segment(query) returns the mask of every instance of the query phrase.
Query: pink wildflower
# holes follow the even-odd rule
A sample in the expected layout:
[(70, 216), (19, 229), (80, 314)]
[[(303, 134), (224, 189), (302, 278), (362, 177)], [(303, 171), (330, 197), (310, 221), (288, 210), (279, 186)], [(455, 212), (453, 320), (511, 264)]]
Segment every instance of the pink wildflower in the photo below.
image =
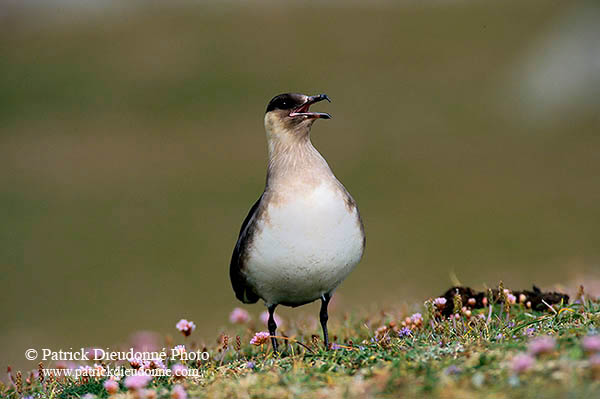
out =
[(512, 294), (508, 293), (510, 294), (507, 294), (507, 298), (509, 303), (511, 304), (515, 304), (516, 302), (516, 297)]
[(148, 385), (148, 384), (152, 379), (151, 375), (140, 374), (138, 375), (132, 375), (127, 377), (124, 382), (125, 387), (131, 390), (139, 390), (143, 388)]
[(161, 369), (166, 369), (166, 367), (161, 359), (155, 359), (153, 360), (147, 360), (143, 362), (142, 369), (146, 370)]
[(133, 358), (129, 360), (130, 366), (134, 369), (138, 369), (142, 367), (143, 366), (143, 362), (141, 359), (135, 358)]
[(57, 361), (55, 365), (56, 368), (59, 369), (73, 369), (77, 368), (77, 366), (74, 362), (64, 361)]
[(117, 393), (119, 390), (119, 386), (118, 382), (112, 379), (108, 379), (104, 381), (103, 385), (104, 387), (110, 396), (111, 395)]
[(254, 336), (250, 341), (250, 344), (258, 346), (262, 345), (268, 342), (270, 335), (268, 332), (263, 331), (261, 332), (257, 332)]
[(528, 352), (533, 355), (537, 355), (551, 352), (555, 349), (556, 343), (555, 338), (548, 336), (543, 336), (533, 339), (528, 345)]
[(444, 308), (447, 302), (446, 298), (442, 297), (437, 297), (439, 298), (435, 298), (433, 302), (438, 308)]
[(248, 312), (244, 309), (237, 307), (232, 310), (229, 316), (229, 321), (233, 324), (243, 324), (247, 323), (250, 319), (250, 316)]
[(183, 386), (179, 385), (175, 385), (172, 390), (171, 393), (171, 398), (174, 399), (185, 399), (187, 398), (187, 394)]
[[(259, 318), (264, 325), (267, 326), (268, 324), (269, 315), (267, 311), (263, 312), (259, 315)], [(281, 318), (276, 314), (274, 314), (274, 319), (277, 326), (279, 326), (283, 325), (284, 322), (282, 318)]]
[(90, 347), (92, 348), (87, 348), (85, 351), (86, 354), (90, 360), (101, 360), (104, 350), (97, 348)]
[(421, 313), (414, 313), (414, 314), (410, 316), (410, 320), (413, 324), (420, 325), (422, 322), (422, 317)]
[(517, 355), (513, 358), (511, 366), (512, 370), (516, 373), (522, 373), (527, 371), (533, 367), (535, 360), (532, 356), (528, 354), (523, 353)]
[(172, 375), (176, 378), (182, 378), (186, 376), (188, 371), (187, 367), (182, 364), (176, 364), (172, 366)]
[(595, 352), (600, 352), (600, 335), (589, 335), (591, 336), (587, 336), (582, 339), (582, 347), (584, 351), (592, 353)]
[(176, 328), (185, 335), (183, 336), (188, 336), (195, 330), (196, 326), (194, 322), (189, 321), (185, 319), (181, 319), (176, 325)]
[(181, 356), (186, 353), (186, 349), (184, 345), (176, 345), (176, 346), (172, 348), (172, 352), (174, 355), (175, 356)]
[(145, 331), (137, 331), (130, 336), (129, 340), (131, 344), (135, 351), (145, 352), (156, 351), (160, 349), (159, 345), (161, 340), (161, 336), (155, 332)]

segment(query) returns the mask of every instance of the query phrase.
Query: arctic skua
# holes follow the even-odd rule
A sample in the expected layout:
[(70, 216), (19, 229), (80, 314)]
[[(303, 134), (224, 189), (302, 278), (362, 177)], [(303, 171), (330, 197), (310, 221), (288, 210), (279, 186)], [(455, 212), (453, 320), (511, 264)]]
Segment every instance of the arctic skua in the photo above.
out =
[(323, 157), (314, 147), (310, 138), (310, 129), (317, 119), (331, 119), (330, 114), (310, 111), (311, 104), (330, 99), (326, 94), (311, 96), (294, 93), (277, 95), (268, 104), (264, 119), (268, 148), (268, 161), (266, 187), (243, 222), (230, 264), (230, 278), (236, 297), (244, 303), (254, 303), (261, 299), (265, 302), (269, 313), (268, 327), (274, 351), (277, 351), (275, 308), (279, 305), (295, 307), (321, 299), (320, 318), (325, 346), (329, 350), (329, 339), (327, 327), (328, 305), (334, 291), (361, 260), (366, 245), (363, 225), (356, 202), (336, 177)]

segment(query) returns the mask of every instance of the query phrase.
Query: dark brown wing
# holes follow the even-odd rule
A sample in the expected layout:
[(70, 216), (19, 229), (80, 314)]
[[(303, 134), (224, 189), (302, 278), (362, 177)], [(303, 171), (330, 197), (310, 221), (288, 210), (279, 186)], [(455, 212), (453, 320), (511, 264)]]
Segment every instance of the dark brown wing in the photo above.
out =
[(259, 298), (253, 290), (248, 284), (245, 276), (243, 270), (245, 266), (244, 262), (246, 258), (245, 253), (252, 239), (252, 235), (254, 231), (254, 223), (262, 196), (261, 196), (252, 207), (242, 224), (237, 242), (233, 251), (230, 266), (230, 279), (237, 299), (244, 303), (256, 303)]

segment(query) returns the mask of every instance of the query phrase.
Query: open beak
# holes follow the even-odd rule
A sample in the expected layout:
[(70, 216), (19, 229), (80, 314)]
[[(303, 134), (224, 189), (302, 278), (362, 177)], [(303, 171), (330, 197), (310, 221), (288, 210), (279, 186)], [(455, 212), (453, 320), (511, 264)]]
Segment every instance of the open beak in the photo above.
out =
[(291, 117), (304, 116), (311, 119), (315, 119), (319, 118), (326, 119), (331, 119), (331, 115), (327, 113), (315, 112), (309, 112), (309, 109), (312, 104), (325, 100), (331, 102), (330, 98), (325, 94), (319, 94), (321, 95), (311, 96), (307, 97), (306, 102), (299, 107), (293, 110), (289, 115)]

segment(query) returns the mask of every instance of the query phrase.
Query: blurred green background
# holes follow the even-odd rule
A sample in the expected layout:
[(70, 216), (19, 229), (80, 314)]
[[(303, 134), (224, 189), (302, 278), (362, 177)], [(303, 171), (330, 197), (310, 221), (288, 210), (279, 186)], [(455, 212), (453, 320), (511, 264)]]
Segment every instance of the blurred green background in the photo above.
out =
[[(236, 303), (228, 278), (229, 259), (243, 217), (264, 188), (266, 149), (262, 118), (268, 100), (279, 92), (327, 93), (334, 101), (315, 108), (333, 114), (333, 120), (316, 122), (312, 140), (360, 205), (368, 238), (365, 259), (339, 290), (341, 300), (333, 315), (371, 304), (417, 303), (450, 287), (453, 272), (466, 285), (496, 284), (500, 279), (513, 288), (571, 282), (597, 272), (600, 256), (600, 155), (598, 3), (545, 1), (359, 2), (253, 2), (142, 4), (103, 3), (90, 1), (77, 5), (68, 1), (5, 3), (0, 12), (0, 295), (2, 318), (0, 325), (0, 364), (33, 367), (23, 356), (25, 348), (109, 347), (138, 329), (174, 333), (174, 324), (183, 316), (197, 322), (199, 337), (213, 341)], [(315, 311), (314, 306), (282, 314), (286, 317)], [(256, 315), (263, 306), (245, 306)]]

